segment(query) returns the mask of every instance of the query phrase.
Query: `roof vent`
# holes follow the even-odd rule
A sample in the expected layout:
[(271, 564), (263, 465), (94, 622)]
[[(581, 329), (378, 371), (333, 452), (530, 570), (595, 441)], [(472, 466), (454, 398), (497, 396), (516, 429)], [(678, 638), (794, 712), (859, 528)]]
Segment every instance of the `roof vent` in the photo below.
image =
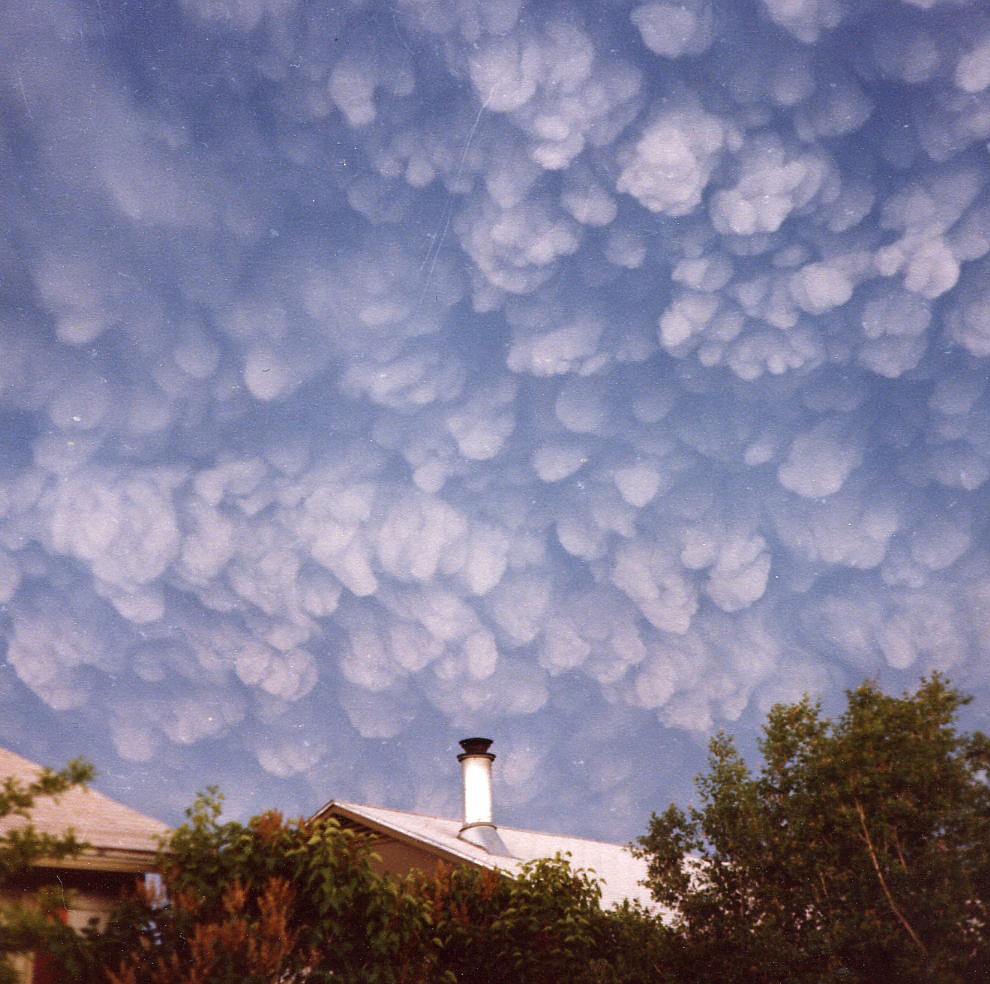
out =
[(487, 750), (493, 742), (489, 739), (475, 737), (459, 741), (464, 753), (457, 756), (462, 768), (463, 798), (463, 824), (459, 833), (459, 838), (494, 855), (507, 857), (511, 856), (498, 833), (492, 819), (491, 765), (496, 756)]

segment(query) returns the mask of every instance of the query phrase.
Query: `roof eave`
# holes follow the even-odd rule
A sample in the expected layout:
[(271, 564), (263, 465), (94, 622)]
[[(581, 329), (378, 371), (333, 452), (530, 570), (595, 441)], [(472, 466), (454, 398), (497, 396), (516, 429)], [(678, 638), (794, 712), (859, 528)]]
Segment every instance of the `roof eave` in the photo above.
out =
[(141, 874), (157, 870), (159, 852), (148, 850), (101, 848), (89, 848), (71, 856), (60, 858), (40, 858), (31, 867), (70, 870)]

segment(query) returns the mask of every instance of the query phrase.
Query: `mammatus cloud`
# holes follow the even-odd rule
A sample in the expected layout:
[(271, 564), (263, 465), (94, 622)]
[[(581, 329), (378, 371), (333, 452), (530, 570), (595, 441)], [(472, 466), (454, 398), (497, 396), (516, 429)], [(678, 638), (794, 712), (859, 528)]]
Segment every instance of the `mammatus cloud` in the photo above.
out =
[(990, 297), (990, 14), (966, 0), (709, 0), (544, 7), (459, 0), (331, 5), (309, 0), (189, 0), (150, 7), (8, 2), (0, 16), (0, 153), (3, 159), (0, 319), (0, 610), (3, 741), (53, 761), (87, 751), (137, 806), (171, 816), (209, 781), (227, 786), (235, 811), (277, 804), (305, 812), (333, 795), (434, 811), (457, 810), (449, 747), (465, 731), (497, 738), (499, 816), (520, 823), (633, 837), (650, 811), (685, 791), (705, 734), (719, 725), (739, 729), (746, 743), (769, 704), (810, 690), (829, 700), (867, 675), (899, 689), (937, 668), (981, 696), (990, 690), (987, 660)]

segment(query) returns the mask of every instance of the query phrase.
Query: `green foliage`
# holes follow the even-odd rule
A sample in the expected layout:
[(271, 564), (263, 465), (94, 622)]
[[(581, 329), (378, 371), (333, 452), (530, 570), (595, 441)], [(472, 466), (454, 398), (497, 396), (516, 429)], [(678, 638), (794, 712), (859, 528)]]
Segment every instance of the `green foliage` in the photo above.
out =
[(588, 872), (574, 871), (562, 857), (525, 865), (517, 878), (464, 866), (394, 878), (377, 874), (370, 840), (334, 821), (286, 821), (272, 812), (242, 824), (221, 821), (221, 797), (213, 790), (198, 798), (183, 825), (174, 831), (161, 863), (169, 901), (139, 895), (121, 908), (103, 933), (92, 932), (57, 953), (68, 977), (79, 984), (109, 980), (114, 984), (285, 984), (293, 982), (348, 984), (518, 984), (643, 984), (660, 980), (661, 928), (647, 912), (631, 906), (612, 912), (601, 911), (599, 886)]
[(847, 711), (834, 722), (823, 718), (819, 705), (809, 700), (775, 707), (768, 716), (761, 745), (763, 769), (752, 775), (728, 737), (719, 734), (710, 744), (709, 771), (698, 779), (701, 807), (684, 812), (673, 806), (651, 821), (650, 831), (639, 841), (655, 899), (679, 911), (680, 972), (687, 979), (757, 984), (900, 981), (951, 984), (974, 981), (990, 969), (990, 794), (986, 780), (990, 743), (983, 734), (959, 734), (955, 728), (956, 713), (968, 701), (937, 675), (923, 681), (915, 693), (893, 698), (868, 684), (848, 693)]
[[(37, 831), (31, 823), (31, 815), (38, 799), (58, 796), (72, 788), (85, 784), (93, 778), (94, 770), (90, 764), (80, 759), (74, 760), (58, 771), (43, 769), (28, 783), (9, 776), (0, 780), (0, 820), (22, 819), (25, 823), (13, 827), (0, 837), (0, 889), (17, 887), (17, 883), (39, 859), (61, 859), (78, 853), (85, 845), (69, 830), (60, 835)], [(43, 889), (29, 906), (11, 904), (0, 907), (0, 984), (11, 984), (16, 978), (10, 960), (14, 954), (48, 947), (56, 937), (64, 935), (64, 929), (48, 917), (53, 905)]]
[(430, 917), (440, 954), (436, 963), (437, 981), (470, 981), (476, 984), (535, 981), (541, 984), (626, 984), (662, 980), (657, 975), (662, 928), (654, 918), (639, 907), (628, 906), (607, 912), (600, 908), (601, 889), (590, 873), (572, 868), (566, 858), (559, 856), (524, 864), (516, 877), (510, 878), (498, 872), (465, 867), (443, 867), (431, 876), (424, 874), (411, 877), (413, 891), (430, 901)]
[[(220, 820), (221, 797), (212, 789), (187, 810), (187, 822), (175, 830), (160, 861), (168, 899), (136, 899), (118, 913), (105, 934), (91, 934), (89, 946), (122, 984), (158, 984), (160, 980), (240, 984), (301, 979), (316, 984), (326, 980), (391, 984), (414, 980), (404, 969), (421, 944), (420, 901), (374, 873), (368, 840), (334, 821), (287, 821), (272, 811), (243, 824)], [(224, 957), (218, 941), (251, 937), (261, 949), (253, 956), (241, 951), (236, 959)], [(280, 928), (267, 907), (277, 892), (284, 892), (284, 925)], [(280, 945), (291, 937), (291, 948)], [(277, 969), (270, 967), (276, 953)]]
[(69, 830), (60, 836), (36, 831), (30, 822), (31, 811), (38, 799), (58, 796), (73, 787), (85, 784), (93, 778), (94, 770), (90, 764), (80, 759), (69, 763), (57, 772), (43, 768), (32, 781), (26, 783), (12, 777), (0, 779), (0, 819), (19, 817), (28, 822), (24, 825), (8, 830), (0, 839), (0, 886), (7, 884), (11, 879), (27, 871), (33, 863), (42, 857), (57, 859), (77, 853), (83, 846)]

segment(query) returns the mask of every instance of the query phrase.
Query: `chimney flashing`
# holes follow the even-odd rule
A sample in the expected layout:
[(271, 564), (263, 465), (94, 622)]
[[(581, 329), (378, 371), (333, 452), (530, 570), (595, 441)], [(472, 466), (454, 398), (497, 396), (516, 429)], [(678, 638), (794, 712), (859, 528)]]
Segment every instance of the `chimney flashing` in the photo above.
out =
[(458, 835), (459, 839), (482, 849), (491, 855), (508, 858), (513, 856), (502, 840), (494, 824), (473, 824), (462, 827)]

